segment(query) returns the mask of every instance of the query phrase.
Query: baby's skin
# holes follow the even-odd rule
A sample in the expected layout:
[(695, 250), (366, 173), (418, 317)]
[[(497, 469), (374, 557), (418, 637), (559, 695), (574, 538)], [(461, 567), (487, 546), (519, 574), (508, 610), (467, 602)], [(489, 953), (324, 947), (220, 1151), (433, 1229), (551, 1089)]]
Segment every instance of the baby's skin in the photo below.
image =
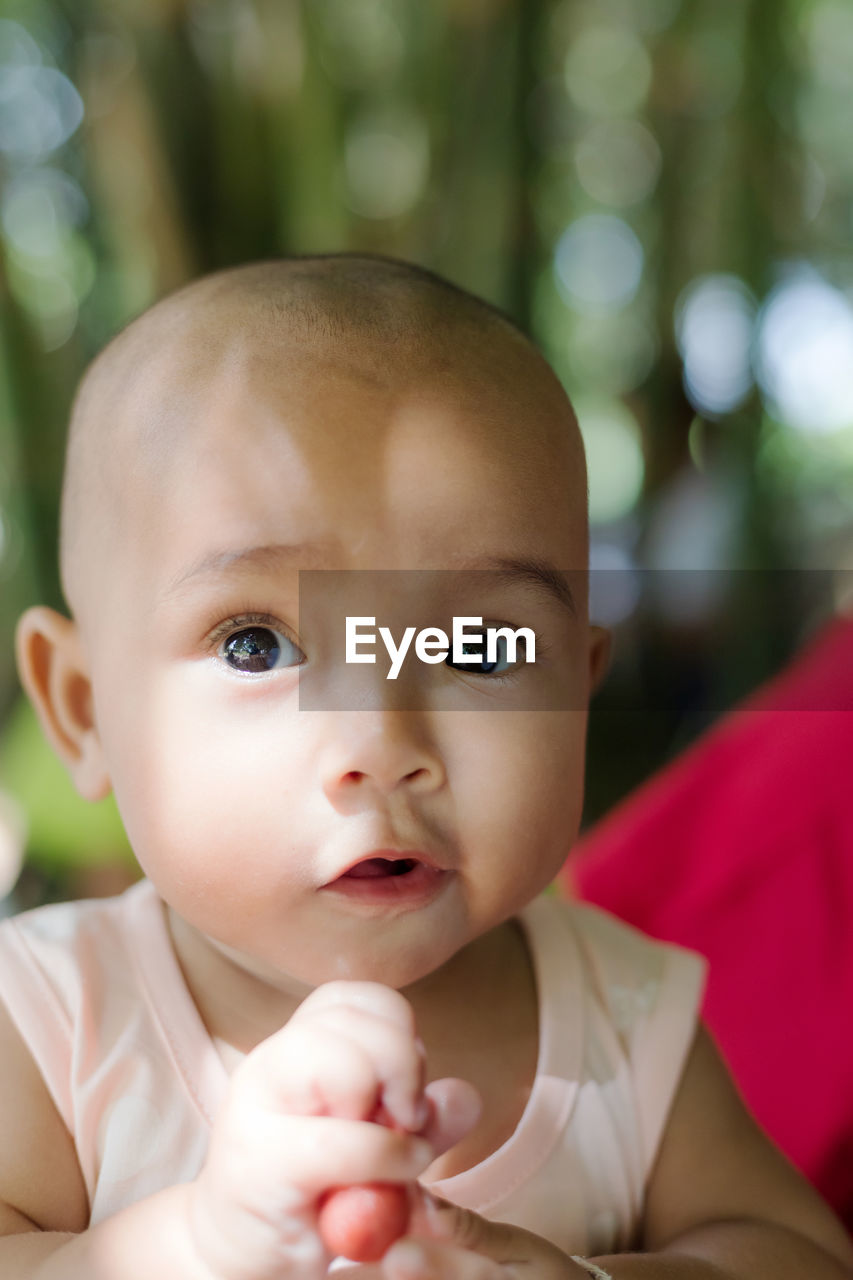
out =
[[(494, 1153), (516, 1129), (535, 1077), (539, 1030), (533, 965), (516, 915), (557, 876), (580, 824), (588, 698), (606, 667), (608, 638), (588, 620), (586, 474), (579, 427), (560, 383), (531, 343), (485, 305), (394, 263), (347, 257), (247, 267), (203, 280), (159, 304), (123, 332), (94, 363), (75, 402), (63, 499), (61, 568), (70, 617), (36, 606), (19, 623), (17, 649), (22, 681), (80, 793), (93, 801), (113, 790), (139, 863), (157, 890), (185, 982), (231, 1079), (200, 1173), (90, 1227), (86, 1191), (72, 1142), (11, 1022), (0, 1007), (0, 1272), (17, 1280), (320, 1280), (332, 1259), (318, 1222), (330, 1190), (375, 1183), (403, 1186), (411, 1208), (406, 1236), (358, 1271), (359, 1279), (580, 1280), (589, 1269), (535, 1234), (432, 1199), (418, 1182), (449, 1178)], [(843, 1280), (853, 1264), (853, 1251), (832, 1215), (751, 1122), (706, 1032), (699, 1028), (648, 1184), (639, 1251), (593, 1260), (616, 1280)], [(438, 665), (390, 683), (378, 664), (372, 697), (355, 711), (330, 703), (300, 710), (299, 675), (322, 668), (334, 612), (300, 617), (300, 570), (375, 571), (371, 587), (394, 634), (462, 613), (535, 629), (538, 662), (489, 671)], [(367, 888), (357, 869), (386, 870), (396, 860), (411, 864), (411, 879)]]
[[(191, 1225), (200, 1256), (214, 1276), (229, 1277), (321, 1274), (328, 1259), (316, 1227), (318, 1201), (337, 1175), (343, 1184), (412, 1182), (432, 1161), (436, 1152), (455, 1142), (479, 1115), (479, 1099), (465, 1081), (437, 1081), (426, 1094), (424, 1048), (417, 1040), (411, 1007), (399, 993), (378, 984), (333, 981), (320, 987), (302, 1003), (287, 1025), (255, 1049), (234, 1072), (226, 1105), (216, 1123), (206, 1164), (193, 1189)], [(414, 1196), (411, 1209), (423, 1212), (423, 1202)]]

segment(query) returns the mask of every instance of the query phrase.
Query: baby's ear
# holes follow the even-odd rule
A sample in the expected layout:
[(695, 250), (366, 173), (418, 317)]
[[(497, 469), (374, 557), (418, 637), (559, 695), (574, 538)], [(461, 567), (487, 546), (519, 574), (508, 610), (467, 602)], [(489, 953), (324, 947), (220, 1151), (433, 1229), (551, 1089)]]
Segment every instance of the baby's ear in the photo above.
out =
[(610, 630), (598, 625), (590, 625), (590, 693), (594, 693), (600, 686), (607, 674), (609, 667), (612, 644), (612, 634)]
[(111, 787), (94, 719), (91, 683), (76, 624), (53, 609), (40, 606), (28, 609), (19, 621), (16, 633), (16, 654), (20, 679), (35, 709), (46, 737), (67, 769), (76, 788), (82, 797), (92, 801), (101, 799), (109, 793)]

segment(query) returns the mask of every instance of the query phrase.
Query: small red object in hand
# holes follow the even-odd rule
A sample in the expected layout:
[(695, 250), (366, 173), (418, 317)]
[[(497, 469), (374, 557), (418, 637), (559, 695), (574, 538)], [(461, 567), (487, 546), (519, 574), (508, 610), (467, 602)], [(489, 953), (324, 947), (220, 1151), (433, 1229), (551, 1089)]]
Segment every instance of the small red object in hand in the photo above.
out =
[(409, 1203), (406, 1188), (399, 1184), (375, 1183), (333, 1189), (325, 1194), (321, 1201), (318, 1218), (319, 1232), (328, 1250), (335, 1256), (341, 1255), (355, 1262), (372, 1262), (381, 1259), (390, 1246), (405, 1233), (409, 1218)]

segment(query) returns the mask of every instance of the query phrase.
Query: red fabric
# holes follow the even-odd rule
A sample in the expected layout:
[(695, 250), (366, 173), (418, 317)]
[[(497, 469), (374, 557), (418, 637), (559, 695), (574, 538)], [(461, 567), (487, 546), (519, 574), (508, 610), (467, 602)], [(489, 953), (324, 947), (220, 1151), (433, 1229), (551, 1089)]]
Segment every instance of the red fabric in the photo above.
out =
[(838, 619), (821, 632), (785, 671), (616, 808), (578, 842), (560, 879), (561, 888), (603, 907), (654, 936), (691, 947), (708, 957), (711, 965), (704, 1014), (753, 1114), (853, 1230), (853, 619)]

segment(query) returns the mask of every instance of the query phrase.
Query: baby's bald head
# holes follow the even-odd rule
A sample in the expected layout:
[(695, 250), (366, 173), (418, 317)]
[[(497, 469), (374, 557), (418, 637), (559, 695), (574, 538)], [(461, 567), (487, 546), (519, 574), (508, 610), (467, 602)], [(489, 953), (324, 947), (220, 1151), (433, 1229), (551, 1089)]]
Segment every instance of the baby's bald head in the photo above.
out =
[[(582, 505), (585, 549), (586, 480), (582, 446), (572, 410), (558, 381), (533, 344), (508, 318), (490, 305), (421, 268), (378, 256), (341, 254), (258, 263), (218, 272), (177, 291), (146, 311), (114, 338), (92, 363), (81, 382), (71, 416), (61, 512), (60, 568), (65, 597), (77, 617), (86, 611), (94, 586), (103, 582), (104, 560), (131, 531), (138, 512), (156, 520), (157, 482), (180, 449), (205, 446), (204, 425), (208, 412), (232, 402), (236, 430), (240, 430), (241, 396), (263, 401), (263, 384), (309, 383), (331, 370), (360, 384), (405, 389), (431, 378), (438, 386), (467, 387), (472, 398), (502, 394), (519, 404), (519, 436), (529, 430), (531, 451), (553, 438), (572, 460), (572, 497)], [(131, 493), (144, 494), (144, 501), (130, 501)]]

